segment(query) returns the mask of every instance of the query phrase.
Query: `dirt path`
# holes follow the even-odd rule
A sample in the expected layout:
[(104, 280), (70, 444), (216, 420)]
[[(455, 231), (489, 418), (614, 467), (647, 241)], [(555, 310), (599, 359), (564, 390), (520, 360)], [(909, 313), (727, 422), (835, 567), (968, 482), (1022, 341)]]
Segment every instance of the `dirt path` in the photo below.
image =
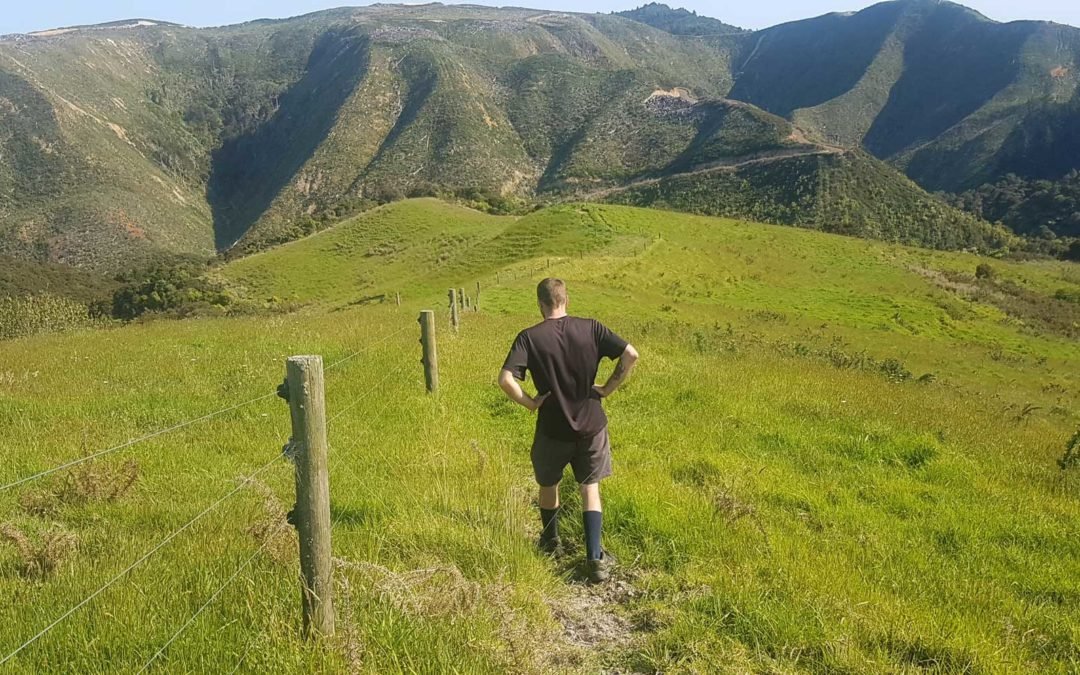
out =
[(643, 186), (654, 185), (665, 180), (705, 174), (720, 171), (734, 171), (744, 167), (769, 163), (782, 160), (803, 157), (838, 155), (846, 153), (846, 149), (830, 146), (818, 146), (811, 148), (787, 148), (757, 153), (751, 156), (721, 160), (704, 165), (688, 171), (658, 177), (637, 179), (624, 184), (592, 191), (574, 198), (588, 201), (600, 200), (612, 194)]
[(553, 614), (562, 624), (566, 641), (577, 647), (587, 648), (591, 652), (611, 650), (627, 646), (634, 638), (634, 629), (628, 620), (617, 611), (618, 606), (625, 603), (636, 595), (636, 591), (628, 581), (614, 579), (603, 585), (591, 585), (584, 583), (569, 583), (567, 596), (547, 601)]

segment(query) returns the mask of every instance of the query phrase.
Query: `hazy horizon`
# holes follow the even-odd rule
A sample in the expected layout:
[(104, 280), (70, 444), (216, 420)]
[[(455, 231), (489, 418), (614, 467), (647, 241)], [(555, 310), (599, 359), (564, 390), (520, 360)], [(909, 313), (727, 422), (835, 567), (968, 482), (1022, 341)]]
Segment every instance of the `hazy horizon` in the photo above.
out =
[[(226, 25), (261, 19), (287, 18), (325, 9), (349, 6), (367, 6), (370, 2), (354, 3), (328, 0), (244, 0), (227, 4), (202, 0), (173, 4), (162, 3), (158, 0), (100, 0), (94, 3), (79, 3), (45, 0), (40, 2), (8, 8), (0, 22), (0, 34), (26, 33), (68, 26), (107, 23), (113, 21), (141, 18), (201, 27)], [(765, 2), (733, 4), (719, 9), (714, 2), (702, 0), (666, 2), (673, 7), (683, 7), (743, 28), (759, 29), (786, 22), (833, 12), (857, 11), (877, 3), (863, 0), (772, 0)], [(1064, 3), (1059, 0), (1032, 0), (1022, 5), (1012, 0), (972, 0), (961, 3), (997, 21), (1030, 20), (1048, 20), (1080, 27), (1080, 3)], [(490, 6), (513, 6), (564, 11), (605, 13), (634, 8), (648, 3), (607, 0), (585, 3), (568, 0), (542, 0), (515, 2), (494, 2), (482, 0), (471, 0), (467, 3), (447, 2), (443, 4), (478, 4)]]

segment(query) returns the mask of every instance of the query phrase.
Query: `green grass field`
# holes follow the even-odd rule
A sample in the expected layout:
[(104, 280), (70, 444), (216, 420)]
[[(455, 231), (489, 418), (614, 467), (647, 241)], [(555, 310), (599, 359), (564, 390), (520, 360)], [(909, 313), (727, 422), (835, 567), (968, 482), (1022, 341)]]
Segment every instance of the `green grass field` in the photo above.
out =
[[(91, 464), (0, 492), (0, 594), (0, 660), (261, 468), (256, 483), (242, 489), (1, 667), (24, 673), (136, 672), (210, 599), (211, 603), (150, 668), (159, 672), (777, 672), (1076, 672), (1080, 667), (1080, 466), (1064, 471), (1057, 464), (1080, 421), (1080, 349), (1071, 327), (1080, 271), (1064, 263), (996, 261), (756, 224), (615, 206), (565, 205), (518, 218), (487, 216), (430, 199), (382, 207), (315, 236), (226, 265), (217, 273), (260, 302), (300, 304), (292, 313), (148, 323), (5, 342), (0, 362), (0, 485), (144, 434), (273, 392), (290, 354), (320, 353), (329, 365), (363, 349), (327, 372), (334, 554), (338, 560), (338, 637), (318, 646), (301, 641), (295, 536), (278, 525), (292, 502), (293, 477), (286, 460), (273, 461), (289, 433), (288, 407), (273, 396), (118, 451)], [(532, 417), (504, 399), (494, 380), (515, 332), (537, 320), (532, 286), (549, 273), (568, 281), (572, 312), (596, 316), (636, 344), (643, 358), (631, 382), (609, 401), (617, 473), (605, 483), (605, 544), (621, 562), (614, 584), (601, 592), (581, 585), (574, 558), (555, 564), (533, 550), (538, 523), (528, 454)], [(438, 309), (442, 391), (424, 394), (416, 317), (422, 308)], [(479, 284), (481, 312), (465, 314), (457, 336), (447, 331), (446, 288)], [(565, 484), (564, 539), (577, 540), (581, 529), (576, 490)], [(973, 280), (979, 262), (996, 270), (992, 287)]]

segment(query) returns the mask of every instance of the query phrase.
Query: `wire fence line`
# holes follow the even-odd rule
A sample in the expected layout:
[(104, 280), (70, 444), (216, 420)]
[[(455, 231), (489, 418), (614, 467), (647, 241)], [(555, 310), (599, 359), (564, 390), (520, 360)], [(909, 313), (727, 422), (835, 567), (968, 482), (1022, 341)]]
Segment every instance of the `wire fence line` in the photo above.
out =
[(403, 333), (411, 329), (411, 326), (406, 326), (388, 335), (387, 335), (372, 343), (367, 344), (362, 348), (342, 358), (327, 365), (324, 370), (329, 371), (343, 364), (368, 351), (373, 347), (378, 346)]
[(203, 604), (158, 650), (141, 668), (137, 673), (144, 673), (183, 633), (195, 623), (198, 618), (210, 605), (214, 603), (221, 594), (254, 562), (256, 558), (264, 552), (273, 539), (283, 528), (288, 523), (284, 521), (267, 534), (262, 544), (241, 566), (237, 568), (227, 580), (218, 587), (215, 591)]
[(206, 414), (200, 417), (185, 421), (129, 440), (123, 443), (62, 464), (15, 481), (0, 487), (0, 492), (2, 492), (46, 476), (74, 467), (115, 452), (128, 448), (137, 444), (193, 425), (197, 423), (211, 419), (252, 404), (276, 396), (273, 392)]
[(55, 620), (0, 660), (1, 667), (80, 609), (88, 604), (134, 570), (181, 534), (186, 531), (234, 495), (246, 487), (259, 475), (280, 459), (280, 455), (276, 455), (274, 458), (243, 479), (240, 484), (170, 534), (136, 560), (110, 579), (96, 590), (68, 610)]
[[(255, 403), (274, 397), (277, 392), (271, 392), (206, 414), (199, 417), (187, 420), (128, 440), (122, 443), (36, 473), (0, 486), (0, 493), (33, 481), (86, 463), (181, 429), (212, 419)], [(411, 326), (406, 326), (373, 342), (332, 363), (324, 369), (328, 371), (405, 332)]]
[[(339, 468), (344, 468), (346, 472), (355, 479), (357, 484), (365, 487), (370, 491), (371, 489), (368, 481), (361, 480), (348, 464), (334, 463)], [(384, 403), (377, 411), (375, 417), (380, 417), (390, 408), (394, 401), (388, 398)], [(331, 530), (340, 522), (342, 516), (342, 511), (331, 518)], [(380, 461), (385, 459), (385, 451), (377, 448), (374, 453)], [(369, 426), (365, 431), (371, 431)], [(366, 438), (366, 435), (359, 437)]]
[(373, 385), (350, 403), (340, 409), (332, 416), (327, 421), (327, 426), (346, 413), (352, 410), (375, 394), (379, 393), (381, 388), (395, 377), (401, 375), (405, 370), (408, 364), (402, 364), (391, 371), (378, 382)]
[[(280, 459), (283, 453), (277, 453), (271, 460), (240, 480), (239, 484), (154, 545), (137, 559), (41, 629), (11, 652), (0, 658), (0, 667), (4, 666), (141, 566), (178, 537), (217, 509), (229, 499), (247, 487), (260, 475)], [(141, 443), (223, 415), (279, 395), (275, 391), (130, 439), (122, 443), (61, 464), (0, 486), (0, 493), (33, 481), (126, 449)], [(266, 549), (273, 536), (289, 523), (285, 521), (277, 526), (258, 549), (218, 587), (206, 601), (149, 659), (139, 672), (144, 672), (156, 661), (163, 656), (168, 649), (254, 562)], [(408, 363), (401, 363), (328, 420), (328, 424), (367, 401), (395, 377), (407, 371)], [(330, 371), (413, 328), (407, 325), (329, 364), (324, 370)], [(250, 649), (250, 644), (241, 656), (236, 668), (241, 666)], [(381, 409), (389, 407), (394, 401), (389, 398)]]
[(254, 639), (248, 641), (248, 643), (234, 667), (229, 673), (229, 675), (235, 675), (240, 669), (244, 663), (251, 649), (254, 645)]

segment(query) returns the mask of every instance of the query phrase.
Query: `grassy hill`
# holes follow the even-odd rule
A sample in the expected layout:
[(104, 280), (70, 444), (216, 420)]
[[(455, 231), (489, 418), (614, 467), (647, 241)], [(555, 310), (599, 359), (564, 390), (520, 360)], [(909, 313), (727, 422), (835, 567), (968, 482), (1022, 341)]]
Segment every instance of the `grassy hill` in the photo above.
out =
[[(1073, 167), (1077, 30), (1035, 22), (999, 25), (951, 3), (902, 0), (849, 15), (831, 15), (751, 33), (685, 35), (666, 20), (699, 24), (705, 19), (654, 5), (627, 16), (437, 5), (341, 8), (290, 19), (208, 29), (144, 22), (67, 29), (0, 39), (0, 216), (0, 253), (26, 260), (61, 262), (108, 272), (145, 264), (162, 254), (243, 254), (300, 237), (375, 205), (412, 196), (451, 196), (506, 213), (671, 175), (668, 187), (686, 193), (663, 200), (670, 205), (697, 202), (711, 180), (684, 176), (709, 165), (776, 151), (776, 172), (746, 174), (764, 180), (796, 174), (806, 183), (819, 174), (818, 162), (784, 156), (794, 147), (813, 153), (860, 146), (908, 173), (922, 188), (960, 190), (1011, 172), (1049, 179)], [(983, 245), (975, 230), (894, 174), (874, 165), (873, 180), (884, 192), (910, 194), (888, 208), (921, 229), (929, 212), (946, 214), (903, 240)], [(851, 205), (840, 201), (807, 211), (789, 199), (779, 206), (820, 229), (890, 234), (897, 227), (876, 208), (851, 216)], [(757, 204), (726, 214), (788, 222), (793, 218)], [(748, 194), (786, 195), (790, 183), (757, 183), (749, 179)], [(829, 200), (834, 192), (818, 189), (815, 201)]]
[[(562, 205), (519, 218), (490, 216), (431, 200), (411, 200), (371, 211), (317, 235), (226, 265), (220, 273), (255, 296), (283, 295), (308, 305), (296, 314), (158, 322), (6, 342), (0, 382), (0, 433), (8, 449), (0, 484), (113, 444), (274, 391), (287, 354), (318, 353), (330, 364), (364, 350), (326, 373), (339, 635), (324, 649), (299, 641), (295, 540), (273, 530), (292, 501), (292, 468), (283, 461), (7, 664), (24, 673), (138, 669), (205, 604), (212, 600), (155, 664), (168, 671), (250, 672), (595, 672), (601, 668), (644, 671), (1067, 672), (1077, 666), (1078, 471), (1056, 465), (1079, 422), (1080, 368), (1075, 298), (1080, 280), (1066, 263), (998, 261), (781, 227), (609, 205)], [(141, 443), (78, 470), (0, 493), (0, 521), (29, 537), (31, 549), (0, 545), (0, 652), (2, 657), (274, 457), (287, 435), (287, 409), (273, 397)], [(604, 484), (606, 544), (622, 563), (614, 584), (601, 591), (580, 584), (575, 558), (553, 564), (532, 549), (537, 526), (527, 449), (532, 418), (503, 399), (493, 380), (513, 334), (537, 319), (532, 286), (547, 273), (568, 280), (573, 311), (599, 317), (636, 344), (644, 357), (630, 384), (610, 401), (617, 475)], [(423, 394), (415, 318), (419, 308), (439, 309), (441, 394)], [(480, 282), (480, 311), (466, 314), (458, 335), (446, 331), (445, 288)], [(51, 541), (48, 571), (33, 577), (26, 559), (43, 536)], [(565, 536), (580, 537), (577, 498), (567, 486)], [(401, 292), (404, 306), (374, 300)]]

